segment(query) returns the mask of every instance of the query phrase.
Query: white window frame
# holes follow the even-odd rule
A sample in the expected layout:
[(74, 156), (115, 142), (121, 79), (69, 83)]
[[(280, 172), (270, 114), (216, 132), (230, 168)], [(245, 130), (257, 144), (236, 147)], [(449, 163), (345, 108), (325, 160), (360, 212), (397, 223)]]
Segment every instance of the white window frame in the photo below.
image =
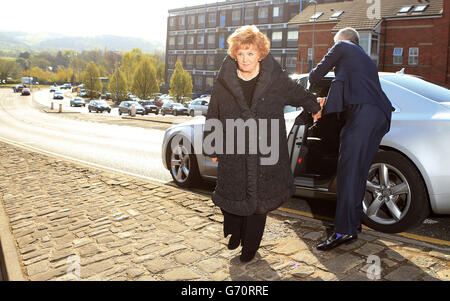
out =
[[(283, 32), (281, 31), (274, 31), (276, 32), (272, 32), (272, 42), (281, 42), (283, 38)], [(279, 39), (275, 39), (274, 36), (276, 33), (277, 35), (280, 34), (280, 38)]]
[[(298, 41), (298, 35), (299, 35), (298, 31), (294, 30), (290, 30), (292, 31), (288, 31), (287, 38), (288, 41)], [(293, 37), (295, 33), (295, 38), (292, 38), (292, 35)]]
[[(403, 63), (403, 48), (399, 47), (395, 47), (393, 51), (393, 64), (396, 65), (402, 65)], [(399, 50), (398, 53), (396, 53), (396, 50)]]
[[(409, 48), (408, 59), (408, 65), (415, 66), (419, 65), (419, 48), (417, 47), (411, 47)], [(411, 53), (416, 50), (417, 50), (417, 53)]]

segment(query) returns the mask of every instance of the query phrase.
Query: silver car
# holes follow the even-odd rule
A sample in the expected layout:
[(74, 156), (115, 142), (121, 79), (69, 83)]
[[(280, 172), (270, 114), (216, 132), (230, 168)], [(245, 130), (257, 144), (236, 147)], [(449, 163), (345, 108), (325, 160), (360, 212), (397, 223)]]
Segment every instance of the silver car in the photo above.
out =
[[(432, 212), (438, 214), (450, 214), (450, 149), (447, 144), (450, 139), (450, 90), (409, 75), (390, 73), (380, 73), (380, 80), (383, 90), (391, 101), (394, 108), (390, 132), (383, 138), (379, 150), (369, 172), (363, 204), (362, 221), (374, 230), (391, 233), (401, 232), (418, 225)], [(326, 115), (313, 126), (311, 117), (300, 109), (286, 108), (285, 118), (292, 172), (294, 176), (297, 196), (318, 199), (336, 199), (336, 174), (339, 146), (339, 134), (343, 121), (335, 114)], [(176, 184), (183, 187), (188, 187), (201, 178), (205, 180), (215, 180), (217, 175), (217, 164), (201, 154), (193, 154), (190, 142), (195, 135), (203, 135), (199, 127), (205, 122), (205, 118), (198, 118), (189, 122), (174, 126), (166, 131), (162, 147), (162, 160), (164, 165), (170, 172)], [(307, 75), (295, 75), (295, 79), (308, 88), (319, 97), (326, 97), (335, 74), (330, 73), (317, 85), (309, 87)], [(188, 138), (171, 149), (169, 142), (176, 136)]]
[(199, 98), (194, 100), (193, 100), (188, 107), (189, 115), (193, 117), (202, 115), (206, 116), (206, 115), (208, 108), (209, 102), (209, 98)]

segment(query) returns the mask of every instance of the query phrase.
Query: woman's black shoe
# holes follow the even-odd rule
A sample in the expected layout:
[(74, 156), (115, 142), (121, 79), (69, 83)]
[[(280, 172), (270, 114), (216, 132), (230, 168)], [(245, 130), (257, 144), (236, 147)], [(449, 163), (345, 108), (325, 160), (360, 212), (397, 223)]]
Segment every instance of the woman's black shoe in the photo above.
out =
[(238, 248), (240, 244), (240, 238), (238, 237), (236, 237), (232, 235), (230, 238), (229, 242), (228, 243), (228, 248), (229, 250), (233, 250)]
[(327, 240), (317, 245), (317, 249), (323, 251), (330, 250), (335, 248), (343, 244), (348, 244), (352, 242), (357, 239), (357, 235), (348, 235), (344, 234), (339, 236), (335, 233), (333, 233)]
[(253, 252), (245, 251), (243, 250), (240, 256), (240, 261), (244, 263), (249, 262), (254, 258), (257, 252), (258, 251), (251, 251)]

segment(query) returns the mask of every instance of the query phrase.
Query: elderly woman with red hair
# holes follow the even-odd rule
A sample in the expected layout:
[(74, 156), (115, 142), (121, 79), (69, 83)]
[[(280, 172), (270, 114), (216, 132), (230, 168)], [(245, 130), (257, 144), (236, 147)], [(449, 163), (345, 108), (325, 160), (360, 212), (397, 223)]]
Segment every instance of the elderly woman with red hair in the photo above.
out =
[[(214, 84), (207, 114), (203, 139), (205, 147), (207, 137), (213, 133), (213, 121), (220, 121), (222, 125), (221, 130), (223, 134), (221, 141), (215, 141), (216, 145), (222, 145), (224, 151), (203, 151), (204, 155), (209, 156), (213, 162), (218, 162), (217, 184), (211, 200), (222, 210), (224, 218), (224, 236), (232, 235), (227, 245), (229, 249), (235, 249), (242, 245), (240, 260), (244, 262), (250, 261), (255, 257), (261, 242), (265, 226), (267, 213), (277, 208), (292, 196), (295, 191), (290, 164), (284, 116), (284, 107), (288, 105), (301, 107), (312, 115), (315, 120), (321, 117), (322, 101), (318, 101), (314, 95), (292, 80), (270, 53), (270, 40), (254, 26), (243, 26), (235, 31), (227, 40), (229, 46), (228, 55), (224, 60)], [(256, 151), (252, 151), (251, 141), (261, 142), (263, 138), (274, 147), (273, 152), (278, 154), (277, 159), (270, 163), (266, 160), (268, 155), (259, 144)], [(243, 131), (245, 139), (236, 139), (235, 133), (236, 127), (226, 126), (227, 121), (243, 120), (246, 125), (255, 124), (258, 131), (251, 131), (245, 127), (237, 127), (237, 131)], [(240, 147), (246, 150), (243, 154), (235, 151)]]

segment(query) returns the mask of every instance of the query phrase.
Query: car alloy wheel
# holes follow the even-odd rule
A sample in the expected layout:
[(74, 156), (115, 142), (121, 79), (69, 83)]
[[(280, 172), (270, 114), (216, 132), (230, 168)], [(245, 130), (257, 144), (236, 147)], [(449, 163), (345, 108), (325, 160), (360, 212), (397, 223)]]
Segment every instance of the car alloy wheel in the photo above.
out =
[(428, 197), (424, 182), (415, 166), (406, 158), (398, 153), (390, 151), (378, 153), (369, 171), (365, 194), (362, 206), (363, 212), (362, 219), (366, 225), (376, 230), (389, 233), (395, 233), (402, 232), (421, 223), (428, 215), (430, 211)]
[(186, 182), (189, 176), (190, 172), (190, 163), (188, 150), (182, 145), (178, 145), (173, 151), (171, 157), (171, 168), (172, 174), (176, 181), (180, 184)]
[(193, 186), (200, 178), (196, 156), (190, 152), (189, 152), (187, 147), (181, 144), (181, 141), (180, 144), (174, 147), (173, 151), (171, 151), (170, 142), (168, 148), (168, 157), (167, 157), (171, 172), (171, 175), (174, 181), (178, 186), (186, 188)]

